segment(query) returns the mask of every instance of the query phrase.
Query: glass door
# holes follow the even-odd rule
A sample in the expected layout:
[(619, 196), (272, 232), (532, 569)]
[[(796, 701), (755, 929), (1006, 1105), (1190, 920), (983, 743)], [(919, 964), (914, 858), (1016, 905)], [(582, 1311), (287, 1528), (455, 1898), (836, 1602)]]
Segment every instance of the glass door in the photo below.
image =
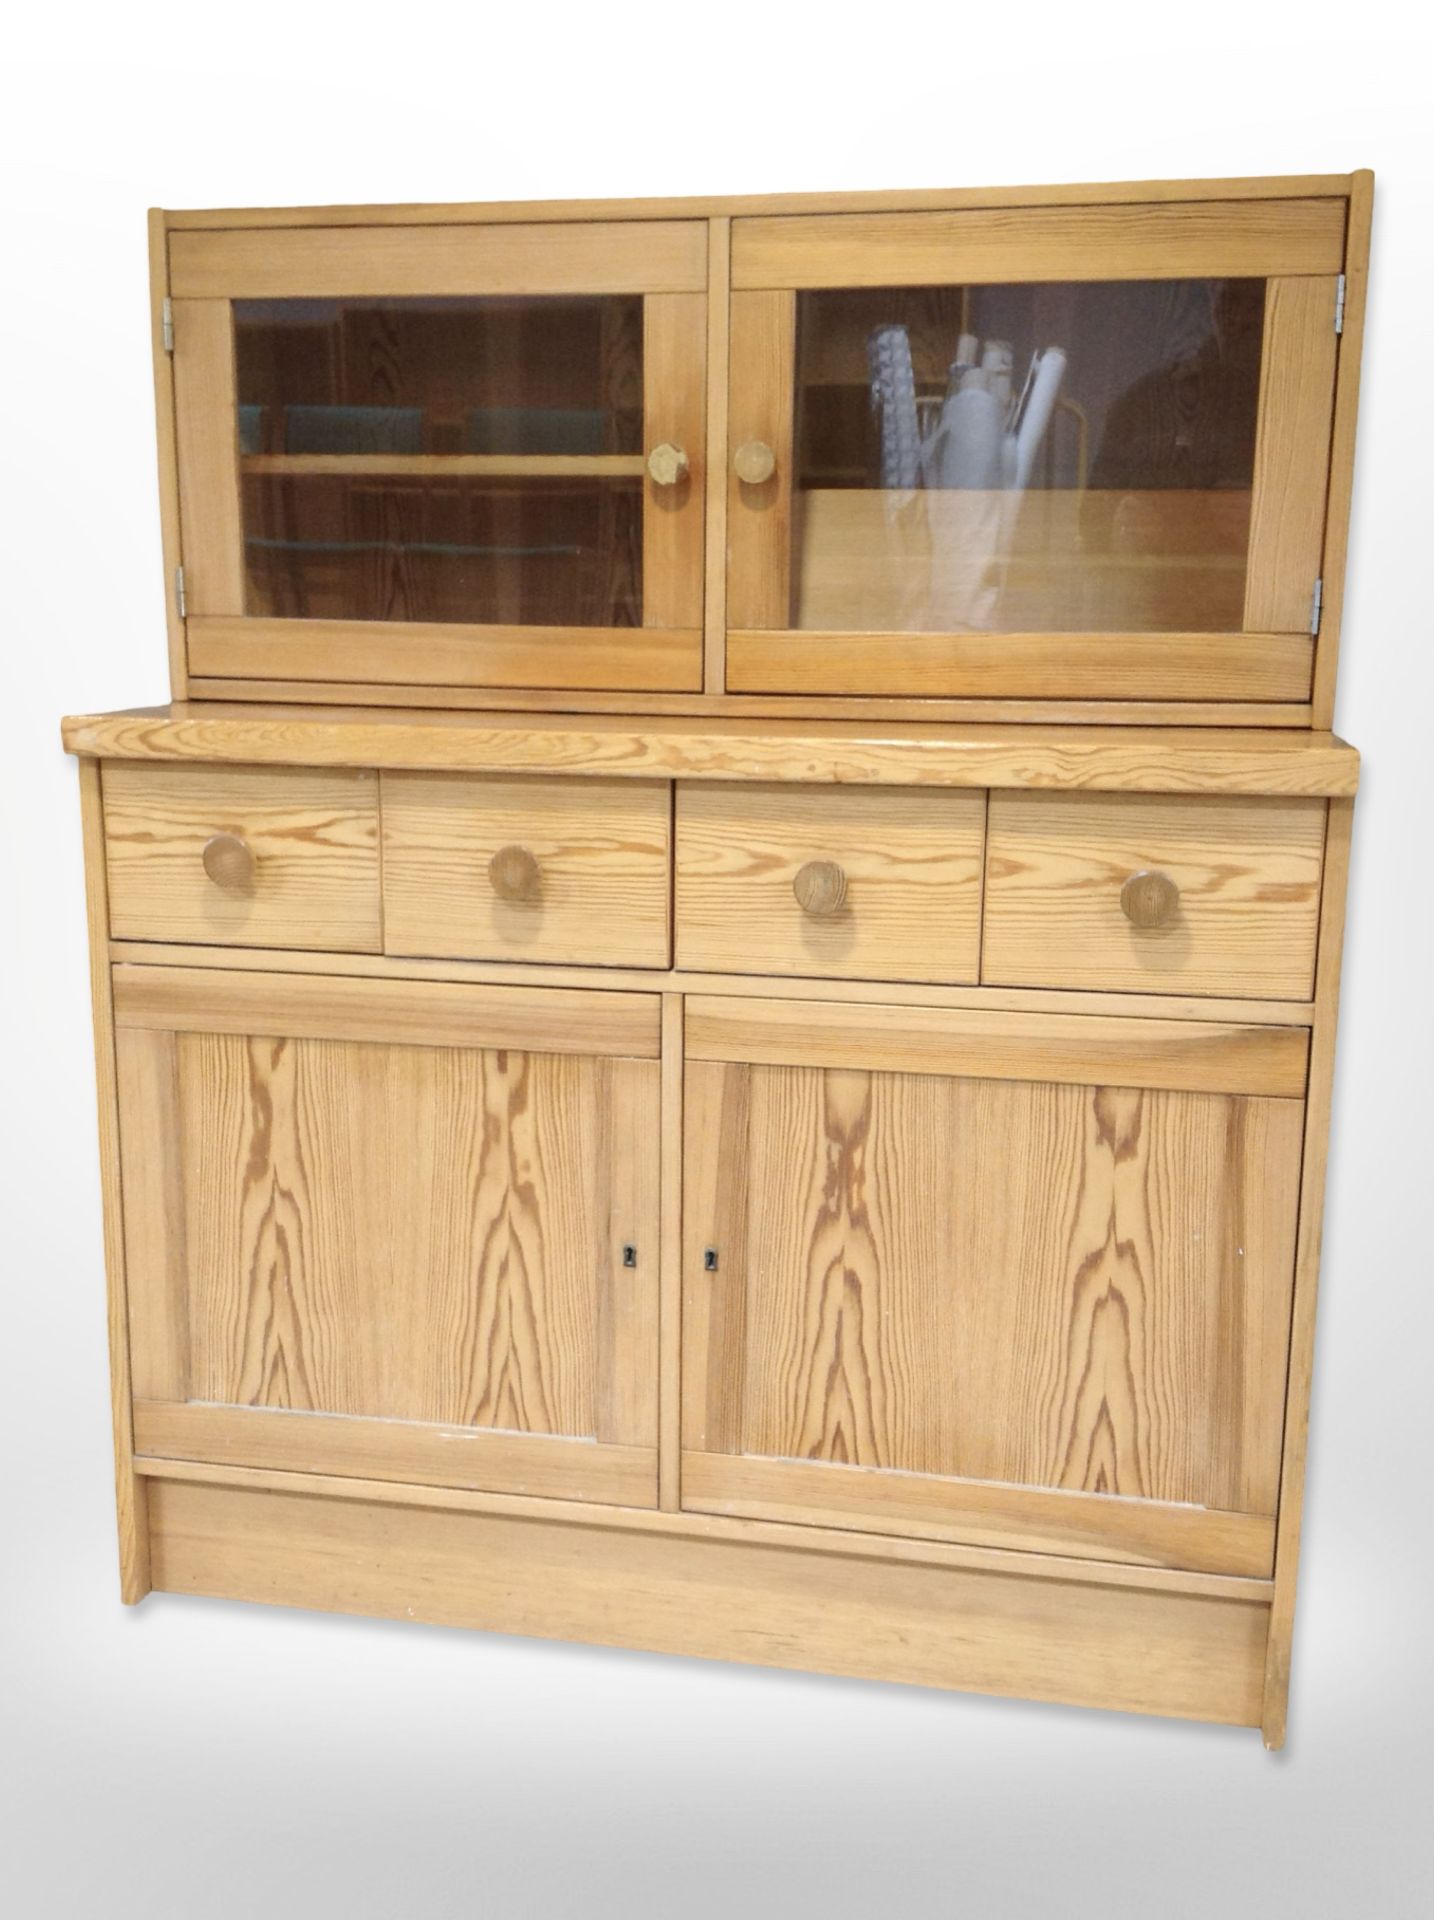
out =
[(364, 229), (175, 234), (171, 242), (181, 506), (191, 674), (202, 676), (412, 685), (693, 690), (701, 686), (705, 232), (699, 223), (626, 223), (595, 248), (594, 227)]
[(1336, 349), (1336, 277), (1344, 248), (1341, 202), (1317, 201), (739, 220), (734, 226), (729, 481), (730, 692), (1301, 702), (1309, 697)]

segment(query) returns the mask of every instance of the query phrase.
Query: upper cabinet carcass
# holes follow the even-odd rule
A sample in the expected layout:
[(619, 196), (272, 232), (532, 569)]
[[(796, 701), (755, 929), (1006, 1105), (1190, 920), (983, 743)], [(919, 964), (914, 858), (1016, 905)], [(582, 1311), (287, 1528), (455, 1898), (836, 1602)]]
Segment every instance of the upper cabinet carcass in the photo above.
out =
[(420, 687), (686, 692), (701, 689), (707, 230), (699, 220), (176, 229), (167, 236), (188, 673), (195, 679)]
[(1304, 703), (1310, 696), (1324, 529), (1347, 201), (1317, 196), (746, 217), (733, 221), (728, 474), (729, 693), (1127, 701)]

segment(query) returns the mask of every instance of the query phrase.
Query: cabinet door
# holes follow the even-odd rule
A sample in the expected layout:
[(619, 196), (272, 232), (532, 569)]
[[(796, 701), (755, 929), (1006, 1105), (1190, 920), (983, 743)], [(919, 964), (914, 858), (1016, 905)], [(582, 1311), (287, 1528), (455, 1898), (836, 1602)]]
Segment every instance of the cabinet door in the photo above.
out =
[(1305, 1032), (1172, 1022), (694, 999), (688, 1008), (682, 1494), (689, 1509), (1260, 1577), (1270, 1574), (1282, 1428), (1307, 1046)]
[(176, 411), (190, 674), (200, 678), (481, 688), (694, 690), (701, 686), (706, 243), (702, 222), (184, 231), (170, 236)]
[(136, 1452), (165, 1458), (650, 1506), (655, 1503), (658, 1123), (658, 1002), (653, 997), (119, 966), (115, 993)]
[(1302, 702), (1311, 695), (1313, 601), (1322, 545), (1345, 202), (1329, 199), (738, 219), (733, 227), (729, 476), (728, 690), (740, 693)]

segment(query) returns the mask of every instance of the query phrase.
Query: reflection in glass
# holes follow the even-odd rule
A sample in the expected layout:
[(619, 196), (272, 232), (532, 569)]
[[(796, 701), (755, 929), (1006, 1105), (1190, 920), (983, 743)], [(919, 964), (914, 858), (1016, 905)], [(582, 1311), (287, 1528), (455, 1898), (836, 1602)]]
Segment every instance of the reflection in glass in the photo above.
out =
[(279, 617), (568, 626), (634, 626), (642, 621), (642, 301), (627, 297), (241, 301), (235, 304), (239, 460), (249, 614)]
[(813, 291), (798, 295), (792, 626), (829, 631), (1108, 631), (1239, 630), (1242, 621), (1266, 284), (1252, 279)]

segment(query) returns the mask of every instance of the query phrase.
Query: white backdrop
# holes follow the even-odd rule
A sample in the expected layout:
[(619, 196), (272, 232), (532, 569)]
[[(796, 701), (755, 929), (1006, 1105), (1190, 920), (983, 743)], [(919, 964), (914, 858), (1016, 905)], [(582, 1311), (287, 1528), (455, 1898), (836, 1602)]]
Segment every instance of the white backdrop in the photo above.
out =
[[(0, 1882), (30, 1916), (439, 1916), (978, 1915), (1406, 1915), (1429, 1911), (1430, 1653), (1434, 1129), (1430, 1124), (1434, 577), (1431, 43), (1402, 37), (1395, 5), (1137, 4), (852, 10), (774, 5), (473, 8), (277, 5), (158, 7), (144, 3), (7, 28), (3, 247), (5, 570), (3, 993), (3, 1308), (0, 1331), (4, 1575), (0, 1592)], [(157, 1596), (129, 1612), (116, 1599), (93, 1096), (75, 772), (58, 747), (60, 714), (166, 697), (146, 306), (145, 208), (1000, 183), (1343, 170), (1365, 164), (1380, 175), (1338, 727), (1366, 754), (1357, 831), (1290, 1748), (1270, 1760), (1254, 1734)]]

